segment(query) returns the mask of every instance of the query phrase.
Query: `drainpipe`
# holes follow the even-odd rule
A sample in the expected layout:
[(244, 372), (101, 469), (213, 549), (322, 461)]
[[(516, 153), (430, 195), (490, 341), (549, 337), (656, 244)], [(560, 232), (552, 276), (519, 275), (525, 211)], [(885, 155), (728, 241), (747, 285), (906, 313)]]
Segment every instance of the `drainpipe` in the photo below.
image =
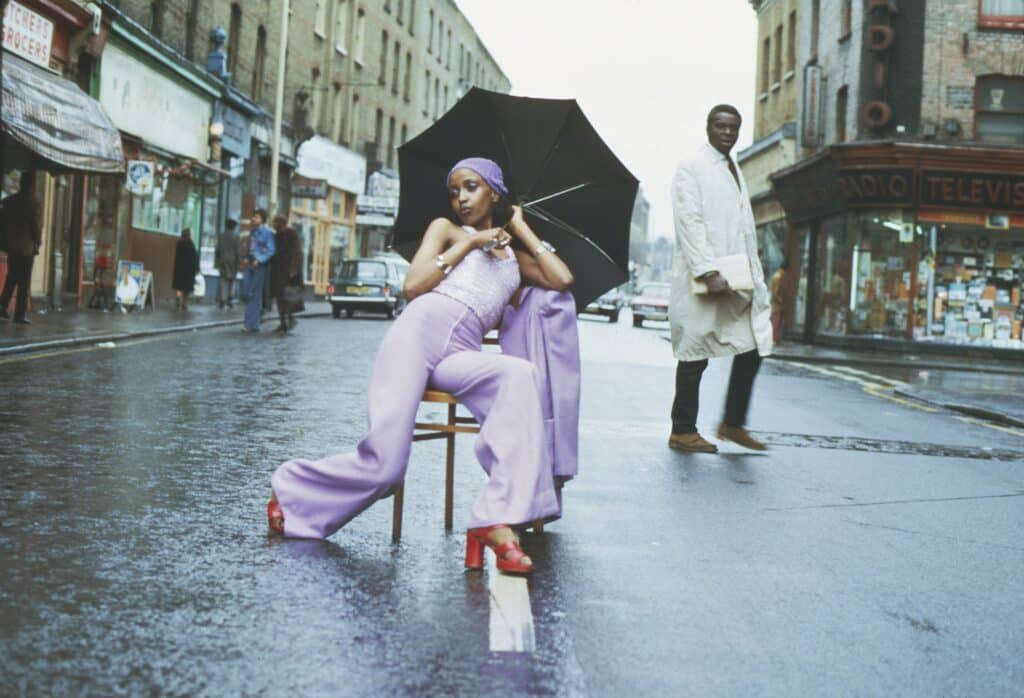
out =
[(275, 97), (274, 128), (272, 138), (272, 147), (269, 200), (269, 215), (274, 216), (278, 208), (278, 189), (281, 136), (283, 113), (284, 89), (286, 74), (286, 59), (289, 34), (290, 0), (282, 0), (281, 37), (279, 51), (278, 71)]

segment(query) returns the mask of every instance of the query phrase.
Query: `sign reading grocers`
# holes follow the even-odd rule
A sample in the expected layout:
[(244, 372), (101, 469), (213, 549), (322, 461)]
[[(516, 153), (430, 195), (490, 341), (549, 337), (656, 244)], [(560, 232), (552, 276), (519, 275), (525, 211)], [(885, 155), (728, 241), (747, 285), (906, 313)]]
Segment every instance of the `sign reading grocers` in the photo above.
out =
[(3, 48), (12, 52), (42, 67), (49, 68), (54, 30), (54, 23), (14, 1), (10, 0), (4, 12), (3, 31)]

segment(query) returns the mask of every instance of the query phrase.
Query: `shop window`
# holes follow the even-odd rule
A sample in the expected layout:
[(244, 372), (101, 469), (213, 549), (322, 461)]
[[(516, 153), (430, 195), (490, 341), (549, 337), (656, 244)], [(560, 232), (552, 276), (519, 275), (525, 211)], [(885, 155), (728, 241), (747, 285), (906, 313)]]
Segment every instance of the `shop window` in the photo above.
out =
[(976, 125), (977, 140), (1004, 145), (1024, 145), (1024, 78), (1003, 76), (987, 76), (978, 78), (975, 91)]
[[(382, 30), (381, 34), (378, 83), (380, 85), (385, 85), (387, 81), (387, 59), (389, 47), (389, 36), (387, 30)], [(393, 92), (397, 89), (393, 85)]]
[(264, 85), (264, 77), (267, 39), (267, 33), (265, 27), (261, 26), (258, 28), (251, 93), (253, 100), (258, 101), (262, 99), (262, 92)]
[(979, 26), (990, 28), (1024, 29), (1024, 0), (981, 0), (979, 7)]
[(242, 18), (242, 11), (239, 4), (233, 3), (231, 6), (231, 13), (228, 37), (228, 72), (234, 74), (237, 68), (239, 55), (241, 47), (240, 45)]
[(181, 204), (175, 204), (163, 198), (161, 189), (157, 188), (152, 196), (135, 196), (132, 207), (132, 226), (139, 230), (179, 236), (182, 229), (188, 227), (194, 232), (200, 230), (201, 197), (198, 193), (189, 192)]
[(819, 333), (841, 335), (846, 333), (849, 320), (847, 309), (850, 296), (850, 267), (846, 242), (848, 221), (846, 216), (833, 216), (822, 221), (819, 234), (817, 287), (820, 300), (817, 309), (817, 328)]
[(836, 111), (835, 118), (835, 141), (841, 143), (847, 141), (847, 122), (848, 100), (848, 87), (844, 86), (837, 91), (835, 107)]
[(1024, 228), (1002, 228), (1002, 222), (989, 216), (975, 224), (951, 224), (931, 227), (930, 234), (935, 277), (925, 287), (921, 304), (927, 312), (927, 326), (922, 333), (934, 341), (1023, 349), (1021, 325), (1024, 320), (1024, 307), (1021, 303), (1024, 277)]
[(911, 211), (883, 210), (850, 213), (844, 226), (851, 232), (852, 247), (844, 249), (837, 245), (838, 265), (834, 273), (847, 278), (843, 282), (835, 281), (837, 287), (852, 279), (848, 304), (845, 308), (836, 293), (831, 302), (838, 314), (849, 310), (849, 333), (905, 337), (910, 326), (911, 298), (919, 249), (915, 244), (916, 234)]

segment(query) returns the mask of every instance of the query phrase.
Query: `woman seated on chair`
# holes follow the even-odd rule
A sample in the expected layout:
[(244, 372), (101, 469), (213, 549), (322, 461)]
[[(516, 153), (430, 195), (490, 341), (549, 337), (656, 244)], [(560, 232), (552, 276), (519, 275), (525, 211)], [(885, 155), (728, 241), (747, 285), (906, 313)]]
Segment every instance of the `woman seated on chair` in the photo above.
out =
[[(386, 334), (377, 354), (368, 394), (369, 432), (352, 452), (313, 461), (296, 459), (283, 463), (274, 474), (268, 512), (269, 528), (288, 537), (323, 538), (332, 534), (374, 502), (392, 493), (405, 479), (417, 410), (426, 386), (452, 393), (482, 425), (474, 451), (489, 477), (472, 510), (467, 534), (466, 567), (482, 568), (484, 545), (495, 551), (499, 571), (529, 575), (533, 562), (524, 554), (511, 527), (547, 517), (559, 511), (550, 465), (546, 460), (543, 417), (534, 366), (526, 360), (481, 351), (483, 335), (496, 326), (505, 307), (522, 283), (564, 292), (574, 283), (572, 274), (550, 245), (541, 241), (525, 221), (520, 207), (509, 205), (502, 170), (494, 161), (471, 157), (454, 165), (447, 178), (450, 207), (461, 226), (444, 217), (433, 221), (427, 229), (406, 277), (405, 294), (411, 301)], [(509, 248), (514, 236), (526, 251)]]

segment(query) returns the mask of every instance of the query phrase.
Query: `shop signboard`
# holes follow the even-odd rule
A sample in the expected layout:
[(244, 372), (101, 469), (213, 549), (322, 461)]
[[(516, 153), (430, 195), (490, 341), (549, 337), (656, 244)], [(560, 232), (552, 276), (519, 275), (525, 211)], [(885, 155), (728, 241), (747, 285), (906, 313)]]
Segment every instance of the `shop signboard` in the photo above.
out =
[(151, 161), (133, 160), (128, 162), (126, 170), (126, 189), (132, 194), (145, 196), (153, 193), (155, 170), (155, 163)]
[(802, 131), (802, 145), (806, 147), (812, 147), (821, 145), (823, 141), (822, 124), (823, 119), (822, 98), (821, 92), (823, 87), (822, 67), (815, 65), (807, 65), (804, 70), (803, 93), (801, 121)]
[(3, 48), (29, 61), (45, 68), (49, 68), (54, 34), (54, 23), (13, 0), (9, 0), (3, 14)]
[(368, 177), (367, 194), (376, 197), (391, 197), (397, 200), (400, 192), (400, 180), (396, 177), (380, 171), (376, 171)]
[(914, 170), (909, 168), (893, 169), (873, 169), (839, 170), (836, 180), (836, 190), (848, 207), (873, 207), (877, 206), (896, 207), (912, 207), (914, 203)]
[(251, 152), (250, 120), (242, 113), (226, 105), (222, 105), (221, 117), (223, 126), (222, 143), (223, 149), (244, 160), (249, 159)]
[(921, 197), (921, 204), (925, 206), (967, 208), (1014, 212), (1024, 212), (1024, 175), (1011, 175), (1011, 174), (924, 170), (922, 174)]
[(209, 129), (213, 113), (213, 106), (209, 98), (190, 89), (185, 85), (132, 56), (116, 43), (111, 42), (104, 48), (100, 78), (100, 101), (113, 123), (121, 130), (142, 138), (148, 142), (177, 154), (205, 162), (207, 158)]
[(366, 177), (366, 161), (364, 157), (321, 136), (315, 136), (302, 144), (299, 149), (297, 174), (313, 179), (325, 179), (332, 188), (356, 194), (363, 193)]
[(292, 197), (298, 199), (327, 199), (328, 182), (323, 179), (314, 179), (296, 175), (292, 177)]

